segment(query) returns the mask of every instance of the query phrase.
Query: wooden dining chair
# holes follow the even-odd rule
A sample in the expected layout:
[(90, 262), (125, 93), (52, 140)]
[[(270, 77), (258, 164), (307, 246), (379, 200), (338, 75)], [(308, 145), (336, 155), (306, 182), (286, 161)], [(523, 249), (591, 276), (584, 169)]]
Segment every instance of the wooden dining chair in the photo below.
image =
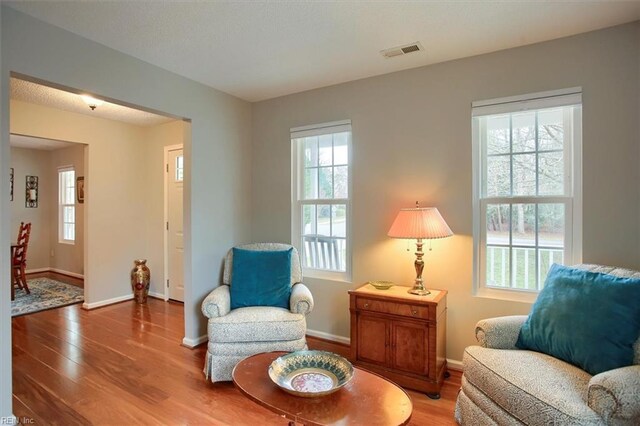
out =
[(25, 290), (27, 294), (31, 294), (27, 284), (26, 273), (26, 258), (27, 252), (31, 229), (31, 223), (24, 224), (26, 223), (21, 222), (18, 234), (17, 244), (11, 246), (12, 279), (11, 282), (11, 300), (14, 300), (15, 296), (15, 288)]

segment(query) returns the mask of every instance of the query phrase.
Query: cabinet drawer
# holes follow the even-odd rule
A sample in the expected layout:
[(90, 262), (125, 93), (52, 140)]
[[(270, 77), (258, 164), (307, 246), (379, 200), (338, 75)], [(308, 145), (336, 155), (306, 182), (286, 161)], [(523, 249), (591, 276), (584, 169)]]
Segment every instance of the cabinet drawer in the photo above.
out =
[(360, 310), (378, 312), (409, 317), (424, 319), (429, 319), (429, 306), (420, 306), (394, 302), (377, 300), (358, 297), (356, 300), (356, 308)]

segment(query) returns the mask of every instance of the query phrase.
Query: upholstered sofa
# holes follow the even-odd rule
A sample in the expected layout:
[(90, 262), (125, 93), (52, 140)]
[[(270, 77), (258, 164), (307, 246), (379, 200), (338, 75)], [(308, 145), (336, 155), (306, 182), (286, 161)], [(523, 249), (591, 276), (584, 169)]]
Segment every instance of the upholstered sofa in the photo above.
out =
[[(455, 409), (455, 420), (462, 425), (640, 425), (640, 338), (634, 345), (634, 365), (604, 372), (593, 376), (579, 368), (545, 354), (516, 348), (519, 331), (528, 316), (510, 316), (481, 320), (476, 327), (476, 337), (480, 345), (466, 348), (463, 357), (464, 374)], [(579, 265), (578, 268), (625, 277), (640, 278), (639, 272), (596, 265)]]
[[(226, 256), (223, 273), (223, 285), (216, 288), (206, 297), (202, 304), (202, 312), (208, 319), (208, 347), (204, 369), (205, 376), (213, 382), (232, 380), (233, 367), (242, 359), (261, 352), (282, 351), (288, 352), (307, 349), (306, 338), (306, 316), (312, 311), (314, 304), (312, 294), (302, 282), (302, 271), (297, 251), (293, 247), (291, 257), (291, 292), (288, 309), (268, 306), (256, 306), (231, 309), (231, 301), (230, 288), (233, 284), (233, 249)], [(254, 243), (237, 247), (247, 250), (270, 251), (291, 249), (291, 245), (271, 243)]]

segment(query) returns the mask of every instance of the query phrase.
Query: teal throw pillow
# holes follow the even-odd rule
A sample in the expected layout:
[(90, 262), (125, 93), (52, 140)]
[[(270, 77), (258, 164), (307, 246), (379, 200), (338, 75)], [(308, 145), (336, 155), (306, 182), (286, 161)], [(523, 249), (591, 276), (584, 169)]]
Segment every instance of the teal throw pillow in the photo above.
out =
[(291, 290), (291, 259), (292, 249), (277, 251), (262, 251), (233, 248), (233, 260), (230, 292), (231, 304), (231, 309), (253, 306), (270, 306), (288, 308)]
[(527, 320), (522, 326), (516, 345), (519, 349), (528, 349), (544, 353), (578, 366), (592, 375), (613, 369), (631, 365), (634, 357), (633, 345), (640, 335), (640, 279), (622, 278), (606, 274), (590, 272), (554, 264), (550, 270), (543, 289), (540, 293)]

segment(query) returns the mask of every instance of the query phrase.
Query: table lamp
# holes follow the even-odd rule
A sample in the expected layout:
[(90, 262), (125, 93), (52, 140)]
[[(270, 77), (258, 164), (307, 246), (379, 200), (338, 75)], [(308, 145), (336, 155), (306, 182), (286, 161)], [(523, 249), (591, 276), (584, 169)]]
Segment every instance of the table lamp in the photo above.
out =
[(423, 282), (422, 275), (424, 266), (422, 246), (423, 248), (423, 239), (436, 239), (449, 237), (453, 235), (451, 230), (442, 217), (437, 209), (433, 207), (420, 208), (418, 202), (416, 202), (416, 208), (411, 208), (401, 209), (391, 227), (388, 233), (388, 237), (404, 239), (416, 239), (416, 259), (414, 263), (416, 272), (416, 277), (414, 286), (407, 293), (423, 296), (431, 293), (425, 289)]

